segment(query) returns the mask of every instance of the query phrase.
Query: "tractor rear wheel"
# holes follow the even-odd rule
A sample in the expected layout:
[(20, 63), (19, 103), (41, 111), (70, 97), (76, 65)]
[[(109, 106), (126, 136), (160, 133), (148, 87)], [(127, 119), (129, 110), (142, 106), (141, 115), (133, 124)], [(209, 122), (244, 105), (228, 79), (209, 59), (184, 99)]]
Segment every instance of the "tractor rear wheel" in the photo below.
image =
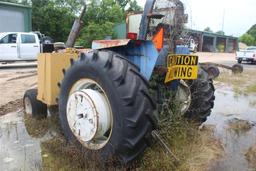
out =
[(215, 90), (212, 79), (210, 79), (207, 73), (204, 69), (200, 67), (199, 70), (197, 79), (192, 81), (186, 81), (187, 84), (190, 90), (191, 95), (190, 96), (191, 101), (187, 111), (185, 113), (185, 117), (189, 118), (195, 121), (200, 123), (204, 122), (211, 113), (211, 111), (214, 105), (215, 96), (214, 95)]
[(106, 162), (113, 160), (119, 161), (123, 164), (127, 164), (139, 156), (146, 148), (151, 137), (151, 132), (156, 126), (153, 114), (155, 108), (155, 104), (149, 95), (148, 90), (148, 83), (140, 74), (137, 67), (118, 54), (110, 51), (94, 51), (93, 53), (81, 54), (80, 58), (76, 61), (71, 61), (71, 67), (65, 73), (64, 79), (61, 84), (59, 100), (59, 113), (61, 125), (65, 135), (68, 140), (74, 143), (83, 151), (87, 157), (93, 156), (98, 157)]

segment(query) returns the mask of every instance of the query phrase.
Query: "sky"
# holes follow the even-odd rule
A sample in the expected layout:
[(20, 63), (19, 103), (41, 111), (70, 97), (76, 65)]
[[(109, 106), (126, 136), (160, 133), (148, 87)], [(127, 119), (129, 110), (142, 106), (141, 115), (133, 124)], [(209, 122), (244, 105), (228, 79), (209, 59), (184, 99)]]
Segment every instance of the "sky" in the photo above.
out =
[[(180, 0), (184, 3), (186, 10), (187, 15), (188, 13), (189, 19), (189, 23), (186, 25), (190, 28), (197, 30), (203, 30), (207, 27), (209, 27), (215, 32), (222, 30), (222, 27), (226, 35), (240, 36), (246, 32), (252, 25), (256, 24), (256, 0), (242, 0), (244, 1), (236, 0)], [(146, 0), (137, 0), (139, 4), (144, 7)]]

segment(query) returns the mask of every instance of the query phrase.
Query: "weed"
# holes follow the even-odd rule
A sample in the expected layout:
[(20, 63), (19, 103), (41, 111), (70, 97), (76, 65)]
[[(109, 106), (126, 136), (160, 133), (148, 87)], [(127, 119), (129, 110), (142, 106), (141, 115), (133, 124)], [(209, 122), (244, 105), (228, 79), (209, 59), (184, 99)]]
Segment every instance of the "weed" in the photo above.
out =
[(227, 129), (232, 130), (237, 134), (240, 135), (240, 134), (248, 131), (252, 128), (252, 124), (248, 121), (235, 118), (229, 121), (229, 128)]
[(252, 100), (254, 101), (250, 101), (249, 105), (250, 103), (250, 106), (255, 107), (256, 107), (256, 100)]
[(61, 131), (60, 125), (58, 121), (58, 116), (54, 115), (52, 117), (45, 119), (41, 120), (37, 120), (32, 118), (28, 116), (25, 116), (25, 122), (27, 131), (30, 136), (37, 138), (42, 138), (48, 130), (52, 130), (57, 134), (52, 138), (47, 140), (43, 140), (40, 145), (41, 146), (42, 164), (40, 169), (43, 171), (54, 170), (52, 171), (59, 170), (74, 170), (78, 171), (91, 170), (115, 170), (118, 168), (122, 170), (121, 166), (116, 164), (108, 165), (101, 160), (103, 159), (98, 158), (98, 155), (94, 154), (90, 156), (86, 155), (86, 151), (82, 150), (75, 145), (75, 143), (70, 143), (66, 140)]
[(254, 146), (250, 147), (245, 155), (247, 160), (251, 166), (255, 168), (256, 166), (256, 143)]
[(256, 93), (256, 81), (252, 79), (252, 75), (254, 75), (254, 72), (250, 70), (246, 70), (246, 71), (240, 74), (235, 74), (235, 75), (229, 72), (225, 71), (222, 72), (218, 78), (216, 78), (216, 81), (218, 81), (228, 85), (232, 87), (235, 93), (235, 95), (248, 95), (252, 93)]
[(49, 128), (50, 124), (50, 122), (46, 119), (42, 119), (38, 120), (33, 118), (32, 117), (25, 114), (24, 115), (24, 121), (26, 128), (28, 134), (32, 137), (43, 137), (45, 135)]
[(253, 82), (253, 85), (251, 85), (246, 88), (246, 92), (249, 93), (256, 93), (256, 82)]
[(196, 171), (207, 170), (208, 167), (222, 156), (223, 149), (219, 141), (214, 138), (211, 131), (199, 131), (197, 124), (189, 122), (179, 113), (179, 108), (177, 103), (173, 99), (169, 99), (162, 104), (158, 110), (159, 114), (160, 122), (160, 126), (158, 132), (168, 145), (176, 156), (181, 160), (178, 164), (172, 156), (168, 156), (161, 148), (158, 144), (147, 150), (141, 163), (138, 168), (141, 170), (174, 170), (183, 171), (187, 170)]
[(223, 156), (223, 149), (219, 141), (215, 139), (210, 131), (200, 131), (196, 128), (194, 124), (189, 123), (185, 120), (180, 118), (175, 118), (177, 122), (170, 122), (175, 124), (171, 127), (162, 127), (160, 130), (161, 136), (164, 137), (166, 143), (170, 146), (172, 150), (177, 156), (180, 160), (180, 163), (178, 165), (175, 161), (171, 156), (167, 156), (163, 150), (159, 150), (161, 147), (157, 144), (151, 148), (146, 151), (139, 170), (161, 170), (194, 171), (202, 171), (206, 170), (216, 161)]

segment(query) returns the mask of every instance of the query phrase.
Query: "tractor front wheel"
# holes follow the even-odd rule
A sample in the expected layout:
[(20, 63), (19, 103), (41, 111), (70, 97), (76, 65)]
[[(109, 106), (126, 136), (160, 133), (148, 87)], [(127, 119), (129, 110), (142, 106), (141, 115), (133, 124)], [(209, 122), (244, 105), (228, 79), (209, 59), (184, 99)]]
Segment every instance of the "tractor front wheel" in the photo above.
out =
[(75, 62), (71, 61), (71, 67), (65, 73), (64, 80), (62, 81), (59, 99), (59, 113), (61, 125), (65, 135), (68, 140), (75, 143), (89, 157), (95, 155), (104, 161), (117, 160), (124, 164), (129, 163), (140, 155), (148, 145), (152, 130), (155, 128), (156, 124), (154, 121), (153, 112), (155, 105), (148, 93), (148, 83), (140, 74), (137, 67), (118, 54), (108, 51), (94, 51), (96, 52), (81, 55), (79, 59)]
[(29, 89), (31, 90), (27, 90), (24, 95), (23, 100), (24, 111), (26, 115), (29, 115), (33, 117), (34, 118), (38, 119), (42, 119), (47, 117), (47, 105), (38, 100), (37, 99), (37, 89)]
[(189, 87), (190, 93), (190, 97), (191, 101), (187, 110), (185, 113), (185, 116), (195, 121), (200, 123), (204, 122), (211, 113), (211, 111), (214, 105), (215, 96), (214, 95), (215, 90), (212, 79), (210, 78), (209, 77), (208, 73), (201, 67), (200, 66), (197, 79), (192, 81), (186, 81), (187, 86)]

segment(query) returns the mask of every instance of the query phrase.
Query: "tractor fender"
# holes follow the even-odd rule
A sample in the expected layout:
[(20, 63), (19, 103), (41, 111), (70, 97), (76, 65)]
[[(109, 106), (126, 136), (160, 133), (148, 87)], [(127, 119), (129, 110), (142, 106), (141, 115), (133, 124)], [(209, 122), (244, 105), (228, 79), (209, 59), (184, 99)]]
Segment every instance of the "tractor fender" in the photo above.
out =
[(123, 56), (132, 63), (136, 65), (139, 69), (141, 74), (148, 80), (150, 79), (154, 69), (156, 65), (159, 54), (154, 44), (151, 40), (136, 40), (126, 39), (122, 39), (120, 40), (101, 40), (93, 41), (92, 48), (96, 50), (110, 50), (122, 55)]
[(92, 43), (92, 49), (96, 50), (107, 49), (115, 47), (125, 46), (129, 44), (128, 43), (132, 40), (128, 39), (119, 39), (115, 40), (94, 40)]

